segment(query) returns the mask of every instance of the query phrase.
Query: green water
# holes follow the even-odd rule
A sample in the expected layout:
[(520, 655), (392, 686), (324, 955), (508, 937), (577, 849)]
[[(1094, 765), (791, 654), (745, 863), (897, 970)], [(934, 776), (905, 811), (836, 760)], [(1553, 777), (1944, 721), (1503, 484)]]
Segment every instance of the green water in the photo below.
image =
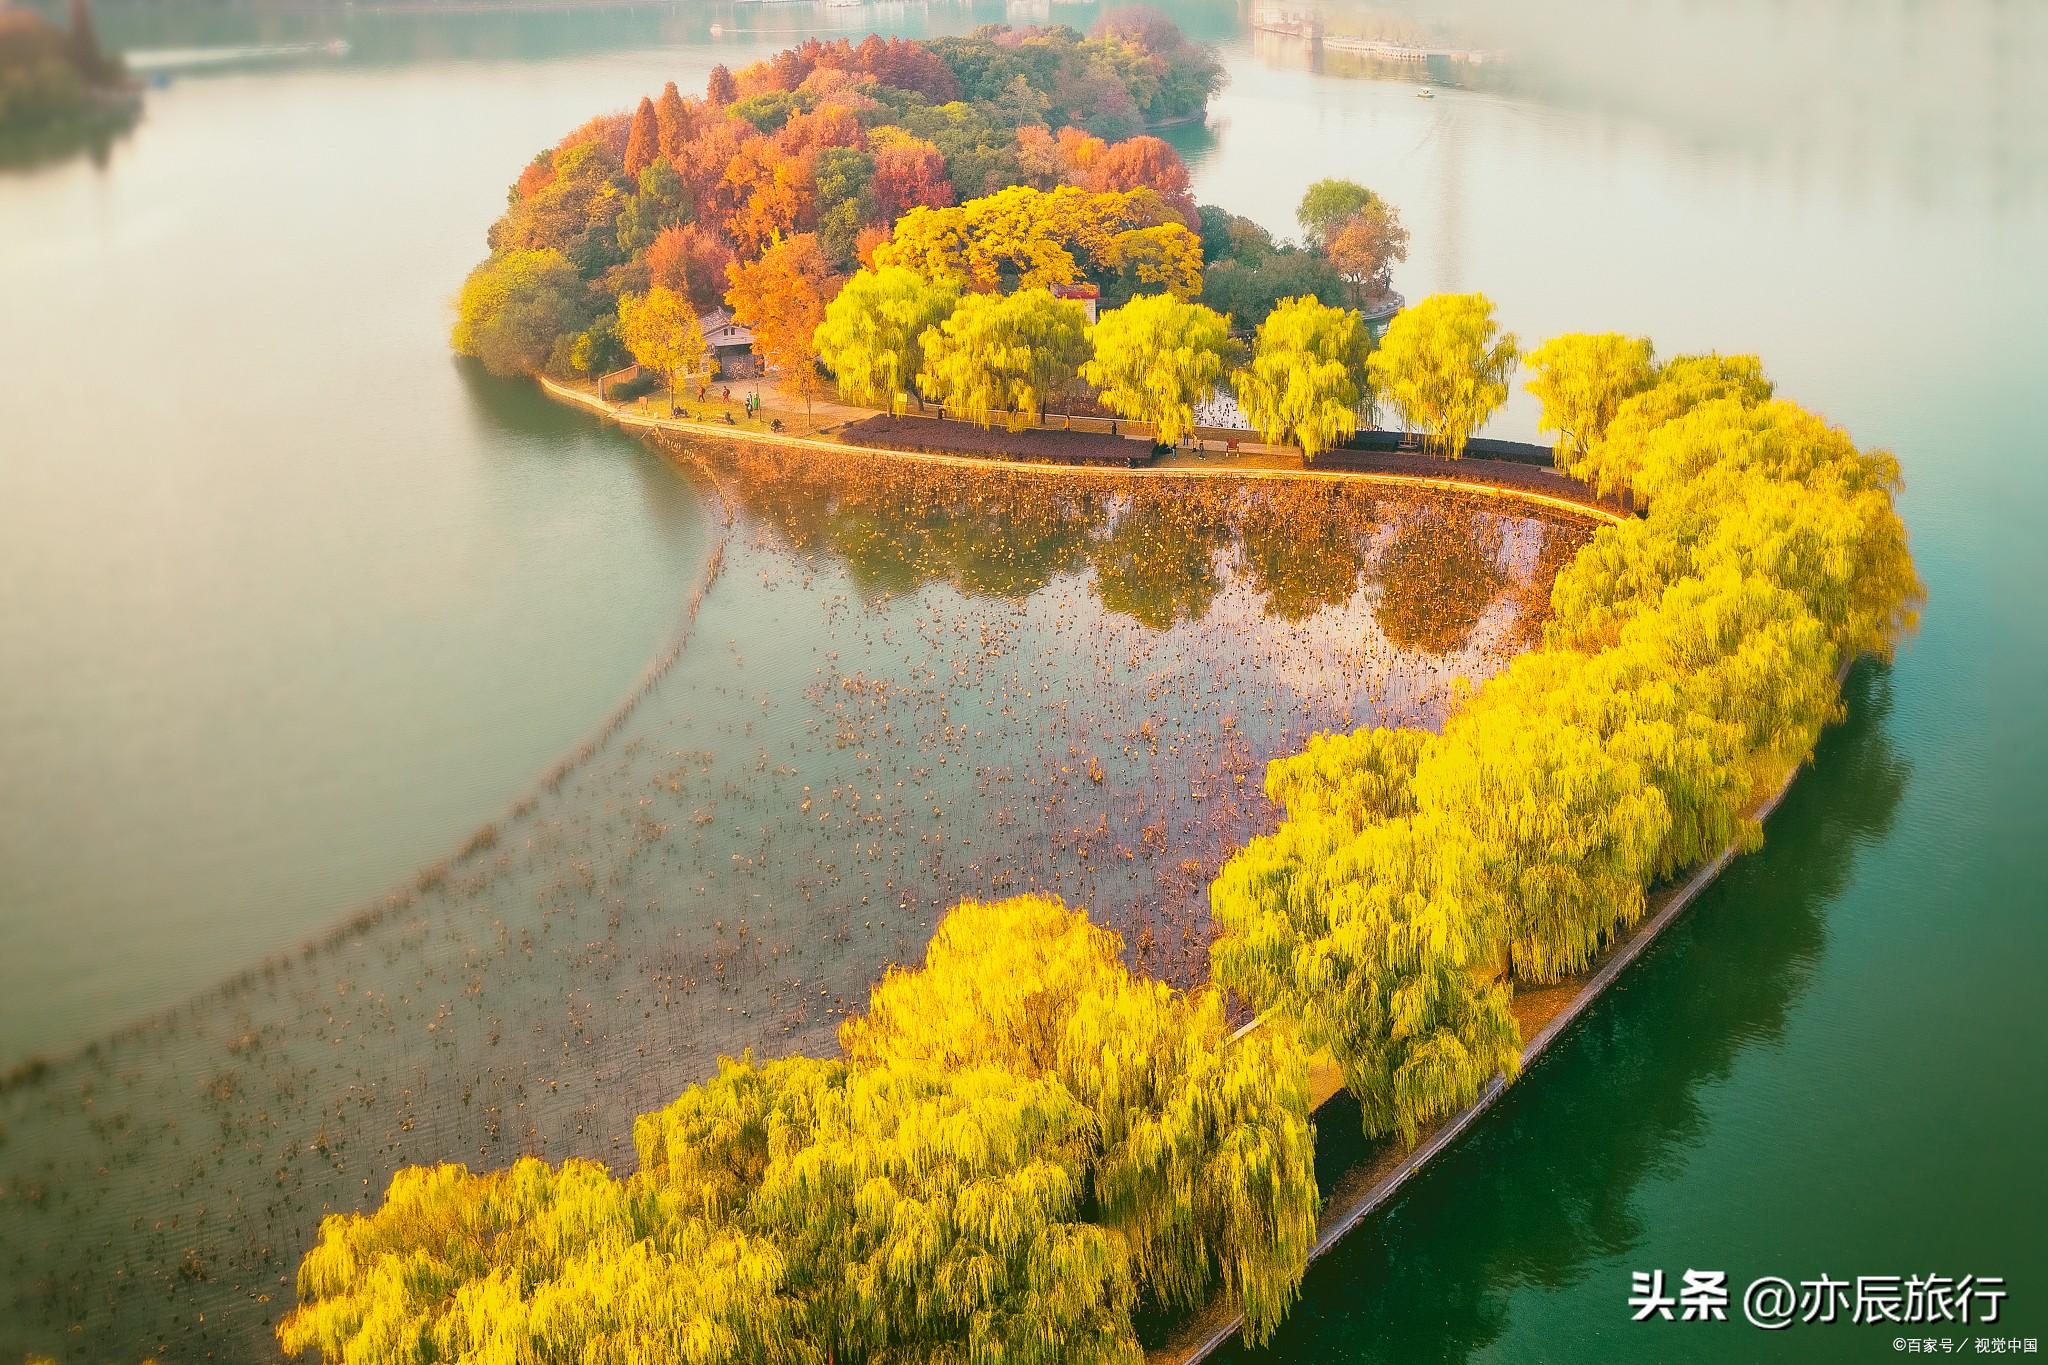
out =
[[(162, 47), (350, 38), (349, 59), (255, 61), (153, 92), (142, 124), (109, 152), (0, 179), (0, 1060), (65, 1054), (129, 1022), (141, 1026), (0, 1101), (0, 1356), (55, 1346), (77, 1359), (256, 1355), (319, 1208), (359, 1204), (399, 1160), (616, 1151), (627, 1117), (700, 1075), (725, 1047), (825, 1047), (839, 1011), (957, 895), (1049, 883), (1115, 917), (1155, 970), (1184, 978), (1198, 963), (1200, 869), (1264, 815), (1234, 780), (1312, 725), (1434, 718), (1449, 676), (1496, 660), (1557, 536), (1519, 518), (1363, 500), (1311, 514), (978, 485), (941, 501), (879, 478), (858, 496), (709, 462), (720, 483), (446, 358), (446, 303), (517, 165), (586, 115), (782, 39), (708, 32), (730, 12), (696, 8), (467, 16), (103, 13), (108, 35)], [(1208, 6), (1189, 25), (1226, 40), (1232, 80), (1205, 129), (1179, 132), (1201, 195), (1281, 228), (1307, 179), (1352, 174), (1399, 203), (1415, 238), (1400, 289), (1484, 288), (1524, 337), (1614, 326), (1680, 349), (1758, 350), (1785, 391), (1903, 459), (1908, 524), (1932, 600), (1919, 637), (1851, 682), (1851, 715), (1748, 858), (1458, 1147), (1313, 1272), (1296, 1317), (1263, 1359), (1864, 1359), (1891, 1352), (1889, 1328), (1629, 1323), (1629, 1273), (2006, 1275), (2008, 1335), (2047, 1327), (2039, 993), (2048, 615), (2041, 610), (2039, 320), (2048, 304), (2048, 40), (2037, 7), (1724, 3), (1482, 14), (1524, 57), (1515, 92), (1440, 92), (1318, 75)], [(623, 702), (676, 638), (684, 647), (605, 748), (519, 817), (505, 813)], [(1322, 585), (1270, 568), (1298, 525), (1333, 526), (1359, 572)], [(350, 934), (325, 938), (491, 820), (500, 842)], [(1414, 596), (1388, 567), (1438, 565), (1451, 621), (1383, 621)], [(961, 27), (996, 10), (873, 11), (896, 28)], [(852, 26), (861, 12), (795, 7), (750, 23)], [(1520, 400), (1496, 431), (1529, 434)]]

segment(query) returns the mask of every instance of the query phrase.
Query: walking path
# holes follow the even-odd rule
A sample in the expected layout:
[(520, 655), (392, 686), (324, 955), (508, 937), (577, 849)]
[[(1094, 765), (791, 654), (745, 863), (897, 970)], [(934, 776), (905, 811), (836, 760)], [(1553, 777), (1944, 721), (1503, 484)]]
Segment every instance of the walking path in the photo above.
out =
[[(1377, 468), (1318, 468), (1304, 464), (1298, 451), (1241, 438), (1236, 453), (1178, 451), (1134, 468), (962, 455), (854, 444), (837, 436), (844, 428), (877, 415), (875, 411), (821, 398), (807, 406), (758, 381), (735, 385), (731, 403), (716, 395), (702, 403), (684, 402), (686, 409), (717, 407), (734, 418), (733, 422), (661, 415), (671, 404), (665, 397), (617, 402), (600, 399), (591, 386), (540, 378), (548, 395), (601, 414), (629, 429), (828, 452), (919, 461), (941, 466), (1119, 477), (1216, 477), (1356, 480), (1504, 497), (1610, 522), (1624, 521), (1629, 514), (1597, 498), (1587, 486), (1554, 471), (1534, 471), (1530, 466), (1477, 458), (1453, 461), (1413, 455), (1376, 457)], [(759, 418), (742, 416), (742, 400), (748, 391), (763, 395)], [(780, 419), (784, 429), (775, 432), (771, 422)]]

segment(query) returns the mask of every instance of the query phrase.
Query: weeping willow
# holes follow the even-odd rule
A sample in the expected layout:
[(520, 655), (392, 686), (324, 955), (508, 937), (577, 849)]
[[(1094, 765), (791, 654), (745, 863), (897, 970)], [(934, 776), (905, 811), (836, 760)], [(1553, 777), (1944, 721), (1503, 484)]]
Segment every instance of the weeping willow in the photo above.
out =
[(1217, 1294), (1244, 1313), (1251, 1340), (1267, 1337), (1294, 1298), (1314, 1240), (1317, 1205), (1307, 1057), (1287, 1024), (1256, 1030), (1231, 1047), (1221, 998), (1213, 990), (1185, 994), (1130, 973), (1121, 962), (1122, 940), (1052, 898), (1029, 896), (991, 904), (964, 903), (946, 915), (917, 970), (893, 969), (872, 993), (869, 1012), (842, 1025), (841, 1042), (855, 1062), (961, 1068), (995, 1066), (1010, 1074), (1055, 1081), (1089, 1112), (1088, 1167), (1098, 1219), (1124, 1237), (1143, 1287), (1166, 1309), (1194, 1308)]
[(1817, 416), (1777, 398), (1755, 357), (1687, 356), (1598, 389), (1626, 394), (1594, 423), (1558, 408), (1570, 395), (1536, 386), (1550, 428), (1575, 430), (1567, 468), (1606, 493), (1627, 493), (1648, 514), (1601, 530), (1555, 580), (1544, 644), (1464, 698), (1441, 735), (1381, 730), (1322, 737), (1268, 769), (1266, 791), (1285, 811), (1279, 827), (1229, 860), (1211, 887), (1213, 978), (1260, 1009), (1297, 1021), (1306, 1044), (1330, 1048), (1361, 1105), (1367, 1131), (1414, 1143), (1422, 1128), (1471, 1102), (1496, 1073), (1514, 1078), (1521, 1042), (1509, 1005), (1515, 983), (1549, 983), (1586, 969), (1605, 945), (1641, 917), (1649, 888), (1729, 847), (1756, 848), (1762, 832), (1750, 814), (1839, 714), (1838, 667), (1863, 654), (1887, 657), (1923, 598), (1895, 506), (1900, 470), (1887, 452), (1864, 452)]
[(694, 1365), (891, 1365), (895, 1362), (1138, 1365), (1134, 1312), (1145, 1303), (1181, 1310), (1219, 1296), (1245, 1313), (1247, 1339), (1267, 1337), (1295, 1298), (1314, 1238), (1317, 1204), (1306, 1053), (1284, 1023), (1232, 1045), (1216, 992), (1181, 993), (1123, 968), (1120, 939), (1053, 899), (959, 905), (942, 921), (923, 969), (893, 972), (875, 991), (869, 1013), (845, 1024), (845, 1059), (726, 1060), (716, 1076), (635, 1123), (638, 1171), (619, 1179), (599, 1163), (522, 1161), (508, 1170), (475, 1174), (457, 1165), (400, 1170), (376, 1211), (328, 1218), (299, 1270), (299, 1306), (279, 1327), (282, 1347), (353, 1365), (437, 1361), (485, 1365), (674, 1361)]

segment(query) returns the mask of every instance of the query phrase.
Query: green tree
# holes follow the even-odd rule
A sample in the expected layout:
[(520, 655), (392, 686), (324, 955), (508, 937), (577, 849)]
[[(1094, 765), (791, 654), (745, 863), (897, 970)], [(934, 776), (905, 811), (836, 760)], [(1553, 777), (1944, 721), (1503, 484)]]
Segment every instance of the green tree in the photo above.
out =
[(1329, 306), (1309, 297), (1284, 299), (1260, 325), (1254, 341), (1250, 366), (1232, 376), (1237, 399), (1254, 428), (1269, 442), (1295, 442), (1308, 461), (1352, 435), (1360, 426), (1360, 411), (1372, 394), (1367, 382), (1371, 337), (1356, 312)]
[(1310, 297), (1334, 307), (1345, 307), (1351, 292), (1333, 265), (1320, 253), (1288, 246), (1265, 253), (1253, 253), (1227, 259), (1206, 269), (1201, 301), (1232, 318), (1238, 329), (1256, 329), (1285, 298)]
[(1522, 357), (1531, 374), (1525, 388), (1543, 405), (1537, 430), (1557, 433), (1554, 457), (1559, 468), (1569, 468), (1582, 460), (1587, 449), (1604, 434), (1622, 402), (1649, 387), (1656, 377), (1649, 339), (1611, 333), (1565, 334), (1552, 338)]
[(1081, 377), (1099, 390), (1102, 403), (1126, 419), (1152, 424), (1156, 441), (1174, 445), (1195, 429), (1194, 406), (1212, 396), (1224, 375), (1226, 351), (1229, 345), (1228, 319), (1208, 307), (1163, 294), (1142, 295), (1101, 315), (1088, 334), (1093, 356), (1081, 366)]
[(694, 306), (685, 297), (664, 286), (655, 285), (644, 294), (625, 294), (618, 299), (618, 334), (621, 343), (637, 363), (655, 372), (674, 391), (680, 391), (687, 381), (707, 368), (710, 354)]
[(618, 315), (614, 313), (597, 319), (574, 339), (570, 353), (570, 363), (580, 373), (591, 376), (599, 376), (622, 366), (629, 357), (619, 334)]
[(585, 307), (583, 285), (574, 267), (559, 250), (513, 250), (490, 258), (470, 273), (459, 295), (452, 344), (458, 353), (480, 359), (494, 374), (507, 375), (539, 373), (548, 362), (558, 337), (580, 330)]
[(637, 192), (620, 205), (615, 227), (619, 249), (627, 258), (643, 254), (663, 229), (682, 225), (690, 219), (690, 199), (687, 188), (666, 159), (653, 162), (639, 173)]
[(1507, 400), (1507, 379), (1519, 359), (1515, 335), (1501, 332), (1493, 317), (1493, 304), (1482, 294), (1434, 295), (1396, 315), (1369, 362), (1374, 388), (1399, 413), (1408, 429), (1421, 427), (1431, 448), (1451, 459), (1460, 458), (1471, 435)]
[(966, 294), (945, 321), (921, 334), (924, 361), (917, 381), (922, 392), (986, 428), (1000, 416), (1012, 431), (1025, 429), (1041, 417), (1047, 398), (1072, 385), (1087, 353), (1085, 313), (1079, 304), (1055, 298), (1047, 289), (1032, 287), (1008, 295)]
[(908, 402), (925, 361), (923, 337), (950, 316), (960, 296), (957, 283), (949, 279), (932, 281), (900, 266), (856, 272), (827, 307), (813, 337), (816, 353), (848, 401), (901, 413)]
[(1299, 202), (1296, 217), (1308, 244), (1318, 249), (1325, 249), (1348, 221), (1370, 206), (1382, 202), (1374, 192), (1357, 182), (1335, 178), (1326, 178), (1310, 185)]

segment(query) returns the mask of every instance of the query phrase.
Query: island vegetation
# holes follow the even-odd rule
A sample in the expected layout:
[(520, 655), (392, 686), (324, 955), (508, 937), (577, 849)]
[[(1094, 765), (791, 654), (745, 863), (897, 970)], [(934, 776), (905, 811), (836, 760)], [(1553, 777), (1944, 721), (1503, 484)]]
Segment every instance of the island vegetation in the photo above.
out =
[[(1580, 974), (1642, 917), (1650, 890), (1724, 851), (1761, 842), (1756, 813), (1840, 712), (1840, 670), (1911, 629), (1922, 593), (1895, 505), (1899, 466), (1777, 394), (1754, 356), (1690, 355), (1659, 362), (1644, 338), (1565, 335), (1522, 355), (1483, 294), (1438, 296), (1399, 313), (1376, 348), (1357, 305), (1401, 248), (1397, 216), (1362, 187), (1323, 181), (1302, 201), (1303, 246), (1282, 248), (1187, 200), (1185, 177), (1137, 128), (1206, 99), (1214, 68), (1154, 22), (1078, 37), (1065, 30), (997, 30), (927, 43), (812, 44), (574, 137), (530, 167), (464, 296), (458, 343), (500, 369), (597, 369), (615, 347), (671, 378), (702, 361), (692, 308), (721, 298), (754, 323), (760, 354), (800, 385), (826, 369), (849, 400), (893, 411), (936, 402), (985, 426), (1027, 423), (1074, 386), (1170, 440), (1226, 379), (1259, 432), (1315, 456), (1382, 402), (1455, 459), (1525, 364), (1561, 469), (1642, 511), (1599, 529), (1556, 578), (1541, 642), (1459, 701), (1441, 732), (1380, 728), (1320, 735), (1266, 772), (1280, 824), (1228, 858), (1211, 885), (1210, 981), (1186, 992), (1130, 972), (1119, 938), (1043, 896), (955, 906), (916, 967), (893, 969), (840, 1030), (837, 1058), (738, 1059), (637, 1124), (631, 1175), (589, 1161), (402, 1170), (375, 1211), (327, 1218), (279, 1341), (335, 1362), (522, 1359), (874, 1362), (907, 1360), (1138, 1361), (1138, 1322), (1215, 1301), (1242, 1314), (1247, 1341), (1270, 1336), (1299, 1291), (1319, 1208), (1308, 1080), (1312, 1055), (1333, 1058), (1370, 1134), (1407, 1144), (1520, 1066), (1514, 992)], [(1220, 309), (1206, 290), (1227, 263), (1241, 277), (1326, 268), (1332, 284)], [(1093, 324), (1066, 290), (1080, 283), (1108, 304)], [(1258, 1013), (1259, 1027), (1232, 1034), (1230, 1001)], [(851, 196), (818, 193), (821, 174), (861, 187)]]
[[(717, 360), (680, 322), (659, 337), (634, 324), (652, 297), (665, 312), (730, 310), (779, 384), (807, 398), (823, 383), (820, 360), (848, 400), (899, 411), (910, 401), (964, 404), (977, 421), (1028, 424), (1049, 401), (1094, 404), (1157, 426), (1161, 404), (1138, 398), (1147, 377), (1198, 402), (1247, 360), (1246, 344), (1284, 299), (1309, 299), (1335, 309), (1389, 310), (1391, 266), (1406, 256), (1407, 235), (1394, 208), (1362, 185), (1325, 180), (1303, 197), (1303, 244), (1280, 242), (1252, 221), (1194, 201), (1181, 157), (1149, 129), (1199, 116), (1222, 79), (1217, 57), (1147, 10), (1118, 10), (1084, 38), (1070, 29), (985, 27), (964, 38), (807, 42), (737, 73), (715, 69), (702, 95), (684, 95), (673, 83), (632, 110), (592, 120), (534, 159), (508, 192), (508, 208), (489, 233), (491, 256), (469, 276), (458, 301), (454, 346), (499, 373), (591, 377), (634, 363), (675, 387), (705, 378)], [(1145, 369), (1134, 368), (1135, 317), (1075, 342), (1081, 296), (1108, 312), (1159, 294), (1204, 309), (1201, 347), (1155, 348)], [(1026, 373), (962, 387), (1022, 330), (1049, 343)], [(1329, 398), (1364, 412), (1368, 395), (1361, 348)], [(1179, 402), (1166, 402), (1166, 432), (1184, 431)], [(996, 307), (978, 295), (1052, 294)], [(1302, 425), (1312, 433), (1338, 422), (1327, 414)]]
[(103, 141), (133, 123), (140, 103), (120, 59), (101, 47), (85, 0), (71, 0), (68, 29), (60, 28), (25, 6), (0, 2), (0, 164), (32, 160)]

